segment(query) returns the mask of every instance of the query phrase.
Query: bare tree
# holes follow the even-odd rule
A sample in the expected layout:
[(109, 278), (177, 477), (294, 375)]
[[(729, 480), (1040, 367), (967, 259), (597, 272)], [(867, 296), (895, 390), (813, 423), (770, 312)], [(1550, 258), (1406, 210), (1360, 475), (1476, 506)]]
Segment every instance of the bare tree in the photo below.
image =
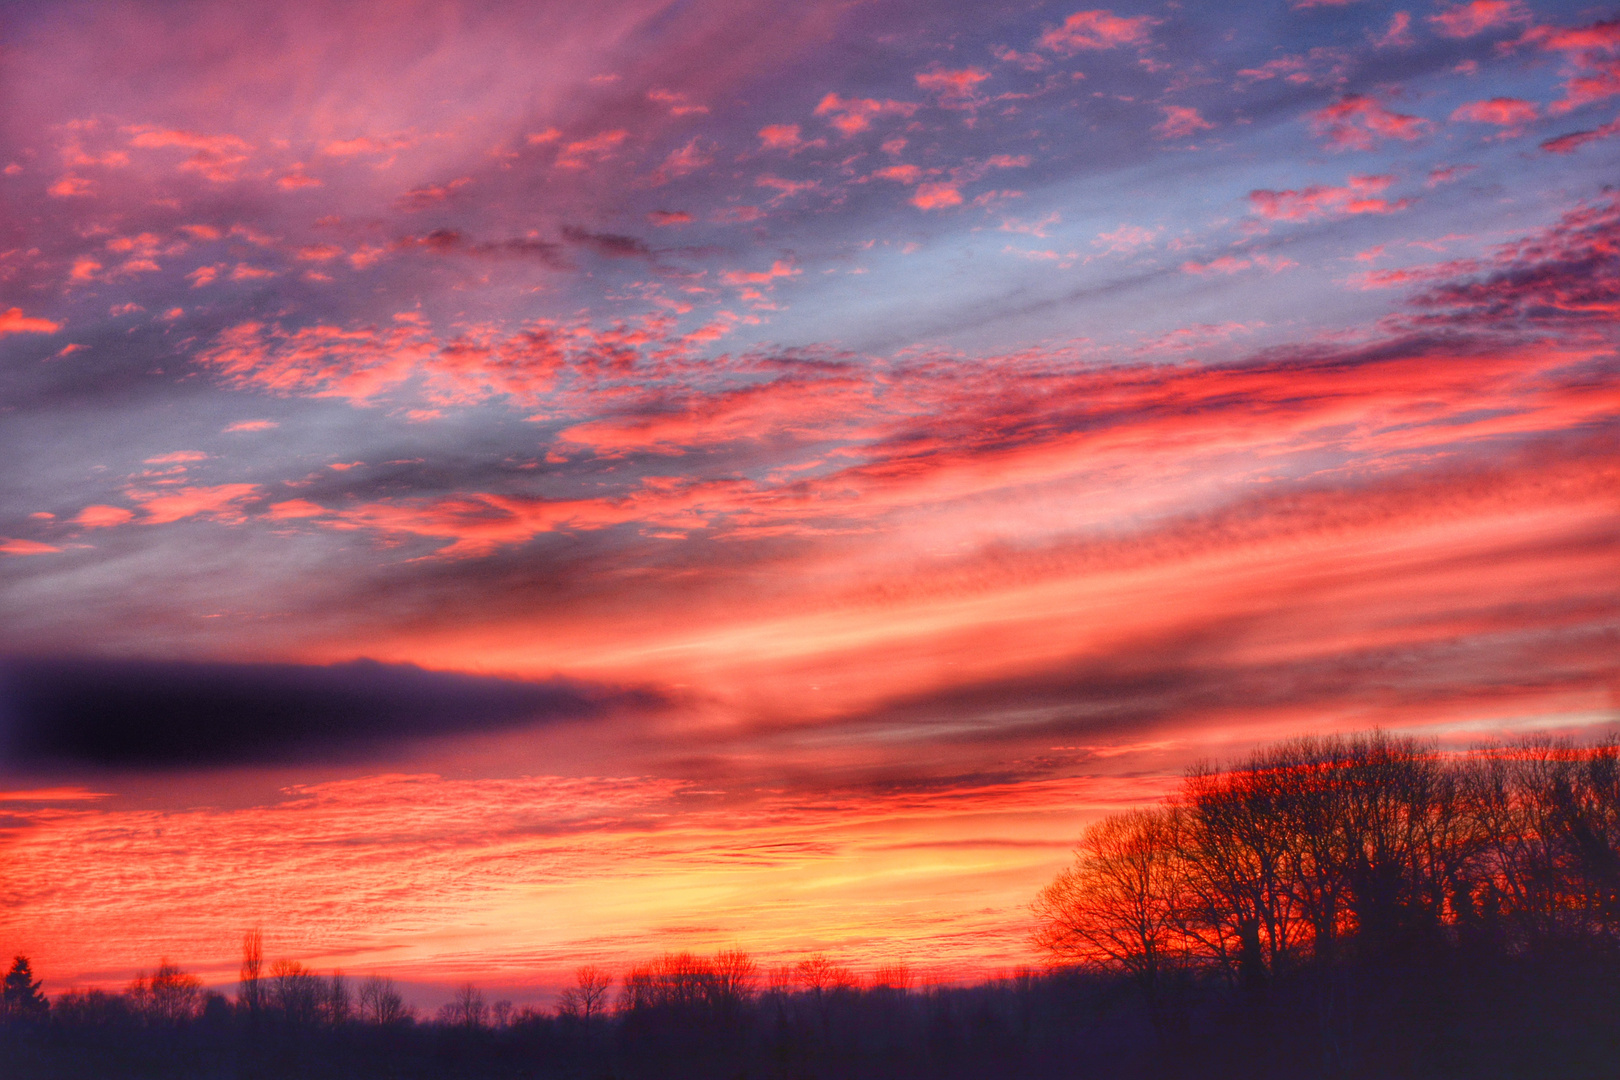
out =
[(149, 976), (143, 971), (138, 973), (125, 992), (133, 1010), (149, 1023), (171, 1025), (194, 1019), (200, 1012), (202, 1004), (202, 984), (199, 978), (184, 971), (164, 957), (157, 969)]
[(575, 969), (575, 985), (562, 991), (559, 1000), (559, 1012), (589, 1025), (603, 1014), (607, 1008), (609, 990), (614, 980), (609, 971), (594, 964), (587, 964)]
[(455, 996), (451, 1002), (441, 1007), (438, 1017), (442, 1023), (470, 1030), (478, 1030), (487, 1026), (488, 1010), (481, 990), (469, 981), (457, 989)]
[(1136, 810), (1107, 817), (1087, 829), (1076, 851), (1076, 861), (1041, 892), (1032, 906), (1038, 921), (1035, 943), (1057, 956), (1085, 964), (1123, 969), (1151, 990), (1171, 970), (1187, 964), (1191, 942), (1177, 905), (1178, 892), (1184, 886), (1178, 838), (1180, 816), (1172, 809)]
[(242, 945), (242, 957), (239, 974), (238, 1004), (253, 1013), (258, 1013), (265, 1006), (261, 976), (263, 960), (261, 931), (256, 928), (244, 934)]
[(274, 962), (270, 969), (268, 1004), (288, 1023), (303, 1025), (313, 1024), (322, 1018), (323, 1005), (328, 995), (328, 987), (325, 980), (319, 977), (315, 971), (296, 961), (281, 959)]
[(392, 979), (373, 974), (362, 980), (357, 991), (360, 1019), (364, 1022), (381, 1026), (396, 1024), (406, 1019), (409, 1014), (402, 997)]

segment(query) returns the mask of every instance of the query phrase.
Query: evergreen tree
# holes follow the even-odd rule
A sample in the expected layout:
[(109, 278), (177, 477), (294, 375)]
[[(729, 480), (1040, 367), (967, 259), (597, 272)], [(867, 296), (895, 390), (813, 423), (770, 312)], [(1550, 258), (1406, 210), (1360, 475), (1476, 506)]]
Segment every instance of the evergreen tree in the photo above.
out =
[(34, 980), (29, 959), (18, 954), (0, 986), (0, 1003), (6, 1015), (18, 1017), (41, 1015), (48, 1009), (48, 1001), (40, 991), (41, 982)]

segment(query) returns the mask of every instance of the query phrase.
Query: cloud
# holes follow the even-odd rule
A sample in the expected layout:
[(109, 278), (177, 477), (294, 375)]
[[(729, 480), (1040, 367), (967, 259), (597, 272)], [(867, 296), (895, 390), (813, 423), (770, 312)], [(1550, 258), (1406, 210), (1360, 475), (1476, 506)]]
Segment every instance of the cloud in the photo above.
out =
[(152, 525), (167, 524), (193, 517), (202, 517), (227, 523), (242, 521), (244, 517), (240, 504), (256, 497), (259, 491), (259, 485), (244, 483), (205, 486), (186, 486), (151, 491), (133, 490), (129, 493), (131, 499), (139, 504), (143, 510), (142, 524)]
[(55, 553), (60, 552), (60, 548), (41, 542), (24, 539), (17, 539), (0, 537), (0, 553), (9, 556), (22, 556)]
[(1394, 178), (1388, 175), (1356, 175), (1348, 178), (1345, 186), (1312, 185), (1300, 190), (1254, 190), (1248, 196), (1251, 209), (1255, 214), (1271, 220), (1300, 221), (1331, 215), (1384, 214), (1405, 209), (1412, 204), (1410, 199), (1391, 201), (1378, 196), (1390, 187)]
[(1454, 110), (1450, 117), (1453, 122), (1460, 121), (1491, 124), (1507, 129), (1502, 134), (1506, 136), (1516, 135), (1522, 131), (1523, 126), (1540, 118), (1534, 104), (1521, 99), (1506, 97), (1495, 97), (1490, 99), (1465, 103)]
[(1598, 329), (1611, 324), (1620, 310), (1620, 200), (1612, 197), (1574, 209), (1541, 233), (1499, 247), (1483, 266), (1484, 273), (1447, 282), (1413, 299), (1413, 303), (1428, 312), (1428, 321), (1442, 320), (1452, 325), (1587, 325)]
[(1165, 115), (1164, 120), (1153, 128), (1161, 138), (1184, 138), (1195, 134), (1199, 131), (1212, 129), (1215, 125), (1202, 117), (1196, 108), (1170, 105), (1161, 107)]
[(1488, 30), (1527, 21), (1531, 18), (1530, 12), (1520, 0), (1471, 0), (1467, 3), (1447, 6), (1427, 19), (1443, 37), (1465, 38), (1474, 36)]
[(1574, 28), (1534, 26), (1523, 35), (1522, 41), (1539, 44), (1544, 50), (1564, 52), (1570, 69), (1564, 85), (1565, 97), (1550, 107), (1551, 114), (1561, 114), (1620, 93), (1620, 18)]
[(302, 761), (360, 757), (398, 746), (398, 740), (506, 729), (534, 723), (594, 717), (611, 707), (647, 706), (657, 699), (644, 692), (627, 692), (561, 679), (534, 682), (430, 671), (413, 666), (357, 661), (329, 666), (118, 660), (75, 658), (20, 658), (0, 662), (0, 734), (6, 759), (13, 764), (67, 763), (169, 769), (229, 763)]
[(966, 107), (979, 103), (981, 99), (977, 87), (990, 79), (988, 72), (972, 67), (960, 69), (941, 69), (915, 74), (915, 82), (920, 89), (936, 94), (940, 103), (948, 107)]
[(1620, 118), (1594, 129), (1569, 133), (1548, 139), (1539, 144), (1541, 149), (1553, 153), (1565, 154), (1574, 152), (1588, 143), (1620, 134)]
[(86, 528), (107, 528), (126, 524), (134, 518), (134, 512), (126, 508), (106, 505), (91, 505), (85, 507), (72, 519), (74, 523)]
[(1036, 41), (1040, 47), (1067, 55), (1082, 50), (1103, 50), (1125, 45), (1142, 44), (1148, 41), (1151, 29), (1162, 21), (1152, 16), (1121, 17), (1108, 10), (1090, 10), (1075, 13), (1067, 17), (1062, 25), (1048, 30)]
[(554, 161), (558, 168), (573, 170), (583, 170), (612, 156), (629, 135), (626, 129), (614, 129), (565, 144)]
[(920, 209), (927, 210), (942, 209), (959, 205), (964, 201), (957, 184), (944, 182), (920, 183), (910, 201)]
[(192, 151), (191, 155), (179, 165), (180, 170), (193, 172), (218, 185), (238, 180), (241, 165), (248, 160), (253, 147), (243, 139), (233, 135), (206, 135), (194, 132), (146, 127), (128, 128), (131, 133), (130, 146), (144, 149), (160, 149), (175, 148)]
[(1336, 149), (1372, 150), (1383, 137), (1412, 142), (1426, 135), (1434, 128), (1430, 121), (1413, 116), (1393, 112), (1374, 99), (1361, 94), (1349, 94), (1334, 103), (1309, 115), (1312, 131)]
[(843, 98), (834, 92), (828, 92), (817, 105), (813, 115), (830, 117), (830, 124), (847, 138), (868, 129), (876, 118), (887, 115), (911, 117), (918, 109), (918, 104), (887, 99), (881, 101), (869, 98)]
[(53, 334), (61, 329), (63, 324), (42, 318), (26, 316), (20, 308), (14, 307), (0, 312), (0, 336), (23, 333), (40, 334)]

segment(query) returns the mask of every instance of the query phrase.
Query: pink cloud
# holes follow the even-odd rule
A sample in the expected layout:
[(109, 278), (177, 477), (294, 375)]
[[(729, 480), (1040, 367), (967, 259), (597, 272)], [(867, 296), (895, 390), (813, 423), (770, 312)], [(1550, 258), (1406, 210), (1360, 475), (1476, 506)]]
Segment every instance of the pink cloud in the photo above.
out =
[(1551, 106), (1550, 113), (1561, 114), (1587, 104), (1620, 94), (1620, 19), (1574, 28), (1534, 27), (1527, 31), (1521, 40), (1538, 44), (1545, 50), (1565, 52), (1570, 68), (1564, 85), (1565, 97)]
[(134, 518), (133, 512), (126, 508), (104, 505), (91, 505), (82, 509), (76, 517), (72, 519), (74, 523), (86, 528), (103, 528), (114, 527), (125, 524)]
[(239, 507), (241, 503), (256, 496), (260, 488), (256, 484), (237, 483), (209, 486), (187, 486), (160, 492), (131, 491), (129, 496), (140, 504), (144, 515), (141, 523), (151, 525), (172, 523), (191, 517), (202, 517), (225, 523), (238, 523), (246, 518)]
[(763, 149), (778, 150), (791, 150), (801, 145), (801, 127), (796, 124), (776, 124), (760, 128), (758, 135)]
[(1547, 139), (1540, 144), (1540, 149), (1553, 153), (1565, 154), (1573, 152), (1590, 142), (1620, 134), (1620, 118), (1594, 129), (1569, 133), (1561, 136)]
[(917, 104), (892, 100), (879, 101), (874, 99), (845, 99), (830, 91), (817, 105), (813, 115), (830, 117), (830, 123), (847, 138), (869, 128), (873, 119), (882, 115), (895, 115), (908, 117), (914, 114), (918, 108)]
[(1443, 36), (1454, 38), (1468, 38), (1492, 28), (1530, 20), (1530, 12), (1520, 0), (1472, 0), (1468, 3), (1449, 6), (1427, 18)]
[(1377, 48), (1405, 48), (1415, 44), (1410, 32), (1411, 16), (1407, 11), (1397, 11), (1392, 16), (1389, 26), (1383, 34), (1371, 38), (1373, 45)]
[(1183, 262), (1181, 269), (1187, 273), (1201, 275), (1212, 272), (1230, 275), (1255, 265), (1251, 260), (1228, 255), (1223, 255), (1208, 263), (1201, 264), (1193, 261)]
[(1507, 129), (1503, 135), (1518, 135), (1524, 125), (1538, 119), (1538, 112), (1532, 103), (1516, 98), (1496, 97), (1491, 99), (1470, 102), (1458, 107), (1449, 117), (1453, 121), (1491, 124)]
[(16, 539), (0, 537), (0, 554), (11, 556), (21, 556), (56, 553), (62, 549), (45, 543), (23, 539)]
[(692, 214), (682, 211), (674, 211), (657, 210), (648, 212), (647, 219), (650, 224), (659, 227), (669, 227), (689, 224), (694, 220)]
[(918, 166), (909, 164), (889, 166), (878, 170), (871, 174), (875, 178), (886, 179), (909, 185), (917, 184), (924, 174)]
[(581, 170), (612, 155), (628, 136), (626, 129), (614, 129), (583, 139), (567, 143), (558, 154), (555, 163), (560, 169)]
[(649, 178), (652, 184), (661, 184), (673, 179), (693, 173), (711, 164), (714, 160), (712, 144), (706, 143), (697, 136), (683, 146), (671, 152)]
[(266, 517), (274, 521), (303, 519), (327, 514), (326, 508), (307, 500), (295, 499), (272, 504)]
[(253, 147), (244, 140), (233, 135), (204, 135), (193, 132), (145, 127), (128, 129), (132, 134), (130, 145), (137, 148), (150, 149), (176, 148), (193, 152), (180, 166), (181, 170), (194, 172), (215, 183), (227, 183), (238, 179), (241, 165), (248, 160)]
[(977, 86), (990, 78), (989, 74), (976, 68), (952, 70), (943, 69), (915, 75), (915, 81), (920, 89), (937, 94), (941, 104), (960, 107), (978, 101)]
[(1089, 10), (1069, 15), (1061, 26), (1046, 31), (1036, 42), (1041, 47), (1068, 55), (1083, 49), (1090, 50), (1109, 49), (1123, 45), (1142, 44), (1148, 40), (1150, 29), (1163, 21), (1151, 16), (1120, 17), (1107, 10)]
[(62, 328), (63, 324), (42, 318), (26, 316), (20, 308), (14, 307), (0, 312), (0, 336), (23, 333), (44, 334), (54, 334)]
[(1273, 220), (1300, 221), (1332, 214), (1348, 215), (1368, 213), (1384, 214), (1404, 209), (1411, 205), (1411, 199), (1403, 199), (1393, 202), (1375, 196), (1391, 187), (1394, 177), (1386, 175), (1350, 176), (1345, 186), (1312, 185), (1301, 190), (1255, 190), (1248, 195), (1252, 211), (1262, 217)]
[(920, 184), (910, 200), (912, 204), (923, 210), (941, 209), (962, 204), (963, 198), (955, 184), (941, 182)]
[(1429, 133), (1433, 126), (1430, 121), (1413, 116), (1393, 112), (1372, 98), (1358, 94), (1348, 94), (1333, 104), (1311, 114), (1309, 118), (1314, 133), (1327, 139), (1330, 145), (1336, 149), (1370, 150), (1374, 148), (1380, 138), (1392, 138), (1412, 142)]
[(1184, 138), (1195, 134), (1199, 131), (1212, 129), (1215, 125), (1202, 117), (1196, 108), (1171, 105), (1162, 107), (1165, 117), (1154, 129), (1161, 138)]
[(802, 271), (788, 262), (778, 260), (773, 263), (769, 270), (758, 272), (730, 271), (723, 274), (721, 279), (724, 283), (733, 285), (752, 284), (767, 284), (779, 278), (799, 276)]
[(237, 433), (270, 430), (280, 426), (277, 422), (265, 419), (254, 419), (233, 422), (223, 429), (224, 433)]

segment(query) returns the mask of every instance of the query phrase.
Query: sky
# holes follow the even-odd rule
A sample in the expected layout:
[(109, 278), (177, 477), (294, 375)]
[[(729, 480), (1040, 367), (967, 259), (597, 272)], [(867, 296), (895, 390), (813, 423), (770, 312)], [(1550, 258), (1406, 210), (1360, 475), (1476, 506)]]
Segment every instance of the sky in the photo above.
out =
[(218, 984), (233, 980), (242, 932), (262, 928), (267, 955), (430, 988), (469, 980), (540, 998), (586, 961), (618, 968), (667, 950), (743, 947), (771, 966), (821, 951), (858, 970), (903, 961), (931, 979), (975, 979), (1036, 962), (1028, 904), (1097, 816), (1160, 798), (1189, 766), (1293, 735), (1384, 727), (1456, 748), (1535, 732), (1588, 738), (1620, 722), (1620, 8), (1519, 0), (1077, 4), (862, 1), (618, 0), (613, 3), (47, 3), (0, 3), (0, 640), (0, 953), (27, 953), (49, 988), (120, 984), (166, 957)]

